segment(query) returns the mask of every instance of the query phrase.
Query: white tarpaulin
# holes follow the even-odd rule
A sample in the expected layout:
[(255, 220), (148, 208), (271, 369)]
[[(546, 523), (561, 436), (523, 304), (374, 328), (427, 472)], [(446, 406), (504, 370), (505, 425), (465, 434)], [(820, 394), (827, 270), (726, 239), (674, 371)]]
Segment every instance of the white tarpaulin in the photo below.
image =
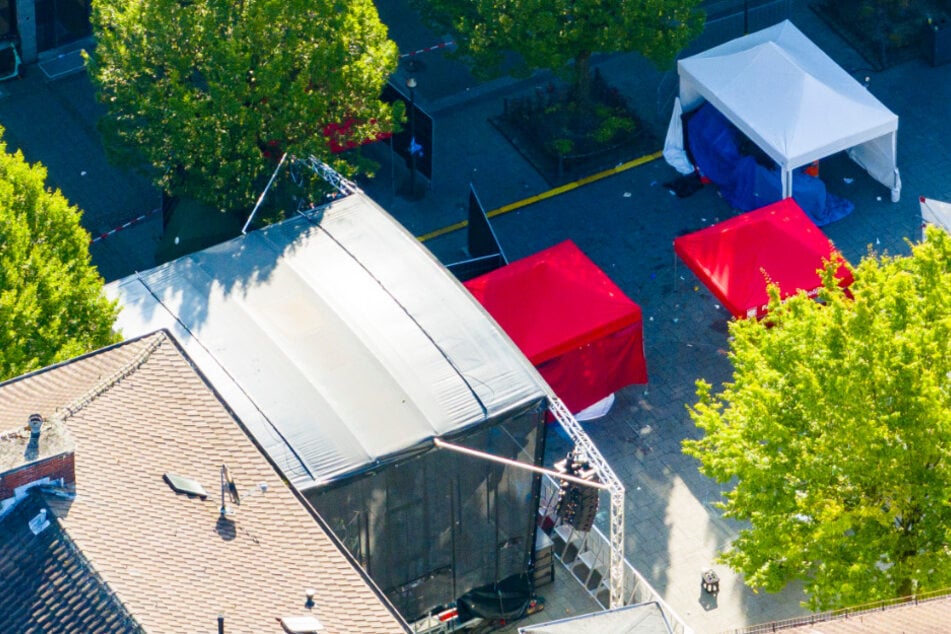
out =
[(685, 113), (693, 110), (708, 100), (733, 124), (780, 166), (784, 198), (792, 195), (792, 170), (844, 150), (873, 177), (891, 190), (892, 200), (897, 202), (901, 186), (896, 160), (898, 117), (893, 113), (792, 24), (787, 20), (768, 28), (738, 38), (678, 62), (681, 104)]
[(546, 398), (547, 387), (531, 365), (465, 289), (409, 233), (365, 195), (355, 194), (326, 206), (313, 216), (285, 221), (107, 285), (106, 293), (122, 306), (116, 326), (128, 338), (165, 327), (172, 332), (211, 383), (291, 481), (303, 490), (395, 459), (432, 439), (495, 419)]

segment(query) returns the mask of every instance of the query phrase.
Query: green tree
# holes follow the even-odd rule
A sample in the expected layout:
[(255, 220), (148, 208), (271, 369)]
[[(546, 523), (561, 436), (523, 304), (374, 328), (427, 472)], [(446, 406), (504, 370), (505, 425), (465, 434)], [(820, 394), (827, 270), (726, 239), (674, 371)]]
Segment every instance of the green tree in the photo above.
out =
[(512, 74), (523, 75), (540, 68), (569, 73), (582, 101), (587, 97), (590, 80), (590, 60), (593, 53), (638, 52), (658, 64), (668, 63), (703, 27), (703, 15), (696, 9), (701, 0), (415, 0), (421, 12), (437, 29), (453, 33), (460, 56), (470, 59), (475, 73), (480, 76), (490, 76), (500, 72), (510, 51), (516, 53), (520, 61), (512, 69)]
[(111, 330), (118, 310), (102, 293), (103, 280), (91, 264), (89, 251), (90, 235), (80, 226), (80, 210), (69, 204), (59, 191), (45, 189), (46, 169), (39, 165), (29, 165), (20, 153), (8, 154), (5, 142), (0, 141), (0, 325), (0, 379), (7, 379), (90, 351), (120, 340)]
[(107, 113), (99, 124), (111, 156), (120, 163), (145, 167), (160, 187), (172, 194), (192, 197), (222, 209), (249, 208), (259, 194), (282, 152), (303, 157), (314, 155), (351, 176), (360, 165), (348, 165), (333, 152), (327, 136), (342, 148), (357, 145), (391, 130), (394, 124), (393, 107), (380, 101), (381, 91), (399, 56), (371, 0), (166, 0), (94, 0), (91, 17), (97, 44), (87, 61)]
[(914, 246), (909, 257), (866, 257), (855, 269), (851, 295), (836, 286), (833, 263), (824, 270), (824, 286), (817, 303), (801, 293), (781, 305), (777, 289), (772, 287), (768, 322), (745, 320), (730, 322), (732, 379), (715, 395), (710, 384), (698, 380), (699, 401), (689, 412), (703, 434), (699, 439), (683, 441), (684, 452), (700, 460), (702, 473), (733, 485), (722, 504), (727, 516), (750, 523), (721, 557), (754, 587), (776, 592), (793, 579), (803, 580), (812, 609), (829, 609), (951, 587), (951, 252), (951, 235), (931, 228), (926, 241)]

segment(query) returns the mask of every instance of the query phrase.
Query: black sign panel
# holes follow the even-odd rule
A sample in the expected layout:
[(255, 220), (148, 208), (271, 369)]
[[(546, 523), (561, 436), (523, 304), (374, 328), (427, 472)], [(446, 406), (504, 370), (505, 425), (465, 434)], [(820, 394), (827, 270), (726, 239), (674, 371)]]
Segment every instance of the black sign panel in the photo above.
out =
[(508, 263), (500, 243), (491, 225), (485, 209), (480, 200), (473, 184), (469, 184), (468, 215), (468, 234), (467, 238), (469, 255), (474, 258), (492, 255), (499, 255), (504, 265)]
[(409, 88), (404, 88), (405, 94), (391, 83), (387, 83), (380, 98), (387, 103), (393, 103), (400, 99), (405, 104), (407, 117), (403, 130), (396, 134), (391, 139), (393, 150), (407, 161), (409, 166), (415, 157), (415, 169), (432, 182), (433, 164), (434, 130), (433, 118), (419, 107), (409, 93)]
[(464, 282), (506, 265), (508, 261), (477, 193), (474, 186), (470, 183), (467, 232), (467, 242), (469, 259), (447, 265), (447, 267), (459, 280)]

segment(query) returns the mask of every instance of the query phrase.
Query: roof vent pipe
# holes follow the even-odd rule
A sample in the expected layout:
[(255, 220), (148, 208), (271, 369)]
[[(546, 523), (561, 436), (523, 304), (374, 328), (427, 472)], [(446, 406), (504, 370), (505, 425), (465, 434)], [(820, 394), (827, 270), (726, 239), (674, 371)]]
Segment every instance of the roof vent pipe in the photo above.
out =
[(40, 434), (43, 421), (43, 417), (39, 413), (34, 413), (29, 416), (29, 426), (31, 434), (31, 439), (38, 438)]
[(224, 616), (222, 615), (218, 615), (217, 619), (218, 625), (218, 634), (224, 634), (225, 631), (224, 626)]

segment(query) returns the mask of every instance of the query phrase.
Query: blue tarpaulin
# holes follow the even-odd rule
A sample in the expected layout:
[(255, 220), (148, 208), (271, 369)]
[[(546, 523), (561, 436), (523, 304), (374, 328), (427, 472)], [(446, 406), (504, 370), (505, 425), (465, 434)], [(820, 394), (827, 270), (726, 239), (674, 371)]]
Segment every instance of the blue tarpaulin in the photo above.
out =
[[(780, 169), (773, 161), (760, 152), (710, 103), (705, 103), (689, 117), (686, 125), (688, 146), (694, 163), (702, 175), (716, 185), (724, 198), (733, 207), (742, 211), (750, 211), (782, 200), (782, 186)], [(793, 198), (816, 225), (820, 226), (839, 220), (853, 211), (854, 205), (849, 201), (826, 191), (825, 184), (818, 178), (807, 174), (801, 169), (793, 172)]]

